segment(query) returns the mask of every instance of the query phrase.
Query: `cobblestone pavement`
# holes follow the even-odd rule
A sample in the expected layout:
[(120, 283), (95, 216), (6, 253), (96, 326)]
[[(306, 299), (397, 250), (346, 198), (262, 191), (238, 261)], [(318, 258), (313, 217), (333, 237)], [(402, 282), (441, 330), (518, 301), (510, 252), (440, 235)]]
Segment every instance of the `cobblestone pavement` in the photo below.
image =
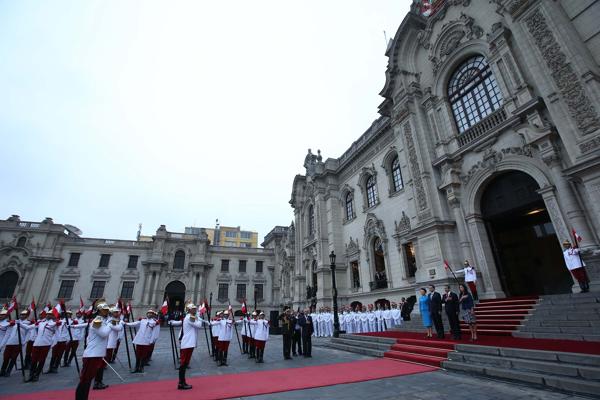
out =
[[(505, 382), (494, 381), (463, 375), (440, 371), (350, 384), (248, 397), (252, 399), (346, 399), (364, 398), (368, 396), (369, 400), (408, 398), (420, 400), (467, 396), (471, 399), (542, 399), (546, 400), (583, 399), (578, 397)], [(188, 376), (196, 376), (237, 373), (251, 371), (301, 367), (369, 359), (368, 357), (328, 348), (320, 345), (329, 339), (319, 338), (314, 339), (313, 358), (295, 357), (291, 360), (283, 360), (281, 336), (272, 336), (267, 345), (264, 358), (265, 364), (258, 364), (241, 355), (235, 337), (230, 347), (227, 367), (216, 367), (214, 362), (208, 356), (204, 334), (198, 337), (199, 347), (195, 350)], [(163, 329), (150, 366), (146, 367), (144, 374), (129, 374), (126, 353), (124, 347), (119, 350), (119, 360), (111, 366), (128, 382), (150, 381), (165, 379), (176, 379), (178, 373), (174, 368), (168, 330)], [(20, 371), (13, 371), (10, 378), (0, 378), (0, 395), (70, 388), (75, 388), (78, 379), (74, 364), (70, 367), (60, 369), (58, 374), (43, 374), (38, 383), (23, 383)], [(122, 383), (112, 371), (106, 370), (104, 380), (108, 385)]]

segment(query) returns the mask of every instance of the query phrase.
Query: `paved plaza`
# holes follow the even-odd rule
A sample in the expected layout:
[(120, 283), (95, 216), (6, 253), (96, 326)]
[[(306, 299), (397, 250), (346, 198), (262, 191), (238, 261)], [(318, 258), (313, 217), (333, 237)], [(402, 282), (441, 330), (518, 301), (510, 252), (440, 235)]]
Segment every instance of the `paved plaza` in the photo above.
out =
[[(467, 395), (471, 399), (542, 399), (546, 400), (579, 399), (585, 398), (511, 383), (490, 380), (441, 371), (355, 383), (249, 397), (253, 399), (336, 399), (370, 398), (370, 400), (407, 398), (423, 400), (453, 397)], [(229, 351), (228, 367), (216, 367), (207, 354), (205, 339), (202, 334), (199, 338), (199, 346), (194, 353), (188, 377), (221, 374), (232, 374), (251, 371), (302, 367), (370, 359), (369, 357), (332, 349), (323, 346), (329, 339), (322, 338), (314, 339), (313, 358), (295, 357), (291, 360), (283, 360), (281, 336), (272, 336), (267, 345), (264, 364), (258, 364), (241, 355), (237, 343), (233, 341)], [(123, 347), (119, 352), (119, 360), (112, 366), (127, 382), (152, 381), (176, 378), (170, 346), (168, 329), (163, 329), (150, 366), (145, 368), (145, 374), (132, 374), (128, 373), (126, 353)], [(40, 381), (36, 383), (22, 383), (20, 371), (14, 372), (10, 378), (0, 378), (0, 399), (2, 395), (59, 389), (74, 388), (77, 383), (77, 377), (74, 365), (69, 368), (61, 368), (58, 374), (41, 376)], [(105, 374), (105, 383), (112, 385), (121, 383), (114, 372), (107, 370)], [(202, 387), (196, 387), (192, 389), (201, 393)], [(234, 384), (244, 384), (236, 379)], [(304, 378), (299, 374), (299, 381)]]

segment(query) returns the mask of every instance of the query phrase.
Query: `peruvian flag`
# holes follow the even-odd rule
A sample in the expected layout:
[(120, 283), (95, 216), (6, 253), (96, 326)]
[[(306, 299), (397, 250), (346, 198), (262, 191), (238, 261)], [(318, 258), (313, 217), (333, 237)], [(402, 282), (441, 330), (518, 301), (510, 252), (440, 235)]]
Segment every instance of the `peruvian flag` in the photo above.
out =
[(28, 309), (30, 313), (34, 311), (36, 308), (36, 306), (34, 298), (33, 298), (31, 303), (30, 304)]
[(430, 0), (422, 0), (420, 10), (422, 15), (428, 17), (426, 16), (430, 16), (432, 12), (432, 1)]
[(51, 312), (55, 317), (57, 320), (60, 317), (63, 311), (62, 301), (53, 308)]
[(84, 312), (85, 314), (85, 306), (82, 298), (80, 295), (80, 305), (79, 312), (83, 314)]
[(444, 267), (446, 271), (452, 270), (451, 269), (449, 263), (448, 264), (447, 260), (444, 260)]
[(231, 304), (228, 305), (228, 310), (230, 315), (233, 315), (233, 310)]
[(8, 305), (8, 310), (7, 308), (8, 314), (9, 314), (17, 308), (18, 306), (15, 295), (12, 299), (11, 301)]
[(207, 309), (206, 303), (207, 302), (203, 301), (198, 310), (200, 315), (202, 315), (206, 313)]
[(244, 299), (242, 303), (241, 310), (243, 314), (246, 314), (247, 312), (246, 300)]
[(582, 241), (583, 239), (576, 231), (573, 227), (572, 229), (572, 233), (574, 238), (576, 242), (576, 244)]
[(161, 307), (161, 313), (164, 315), (166, 315), (168, 311), (168, 297), (166, 297)]
[(131, 304), (129, 301), (126, 309), (126, 314), (127, 316), (131, 315), (131, 311), (132, 309)]
[(40, 314), (40, 318), (45, 318), (47, 314), (48, 313), (50, 312), (52, 308), (50, 303), (47, 303), (47, 304), (44, 308)]

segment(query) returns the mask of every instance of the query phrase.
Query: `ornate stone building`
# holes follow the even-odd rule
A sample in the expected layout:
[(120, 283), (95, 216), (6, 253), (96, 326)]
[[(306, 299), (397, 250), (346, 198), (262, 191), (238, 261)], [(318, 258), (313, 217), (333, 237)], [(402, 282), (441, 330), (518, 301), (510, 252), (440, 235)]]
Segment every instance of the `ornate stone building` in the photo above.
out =
[(482, 298), (569, 292), (574, 283), (563, 264), (560, 244), (575, 229), (584, 239), (581, 245), (593, 283), (598, 284), (600, 217), (600, 19), (600, 1), (538, 0), (497, 0), (487, 1), (451, 0), (437, 2), (429, 17), (422, 16), (416, 1), (387, 47), (388, 60), (379, 118), (339, 157), (326, 159), (309, 151), (304, 163), (306, 174), (295, 176), (290, 202), (295, 212), (295, 261), (292, 281), (293, 305), (315, 304), (330, 305), (332, 293), (328, 253), (337, 253), (337, 284), (342, 303), (394, 300), (414, 293), (419, 287), (452, 281), (442, 262), (447, 259), (456, 270), (466, 258), (477, 267)]
[(136, 240), (119, 240), (86, 238), (73, 226), (54, 223), (50, 217), (40, 222), (21, 221), (17, 215), (5, 220), (0, 220), (0, 300), (5, 301), (14, 295), (22, 305), (27, 305), (34, 297), (40, 309), (48, 302), (54, 303), (63, 298), (70, 307), (79, 308), (80, 295), (87, 306), (96, 298), (104, 297), (110, 302), (116, 302), (118, 298), (131, 302), (138, 316), (149, 307), (159, 308), (165, 296), (169, 296), (172, 310), (183, 310), (184, 300), (201, 301), (213, 294), (212, 303), (214, 309), (225, 309), (229, 303), (238, 311), (244, 297), (250, 306), (256, 301), (259, 308), (267, 312), (281, 309), (280, 272), (276, 271), (278, 255), (273, 238), (279, 235), (277, 229), (282, 229), (287, 236), (287, 228), (276, 228), (267, 238), (269, 248), (256, 248), (212, 246), (204, 229), (199, 228), (189, 233), (169, 232), (162, 224), (151, 238), (141, 236)]

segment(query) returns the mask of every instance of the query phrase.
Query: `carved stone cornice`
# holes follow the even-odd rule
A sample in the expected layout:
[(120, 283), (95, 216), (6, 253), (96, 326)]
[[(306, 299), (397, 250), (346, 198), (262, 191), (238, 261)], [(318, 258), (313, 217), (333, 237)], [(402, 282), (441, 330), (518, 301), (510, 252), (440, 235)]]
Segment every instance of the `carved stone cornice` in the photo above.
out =
[(466, 174), (461, 176), (461, 181), (465, 186), (475, 174), (481, 170), (495, 170), (496, 165), (504, 159), (508, 155), (517, 155), (529, 157), (533, 157), (531, 146), (527, 145), (522, 147), (511, 147), (502, 149), (498, 151), (491, 148), (487, 149), (484, 153), (482, 160), (473, 165)]

